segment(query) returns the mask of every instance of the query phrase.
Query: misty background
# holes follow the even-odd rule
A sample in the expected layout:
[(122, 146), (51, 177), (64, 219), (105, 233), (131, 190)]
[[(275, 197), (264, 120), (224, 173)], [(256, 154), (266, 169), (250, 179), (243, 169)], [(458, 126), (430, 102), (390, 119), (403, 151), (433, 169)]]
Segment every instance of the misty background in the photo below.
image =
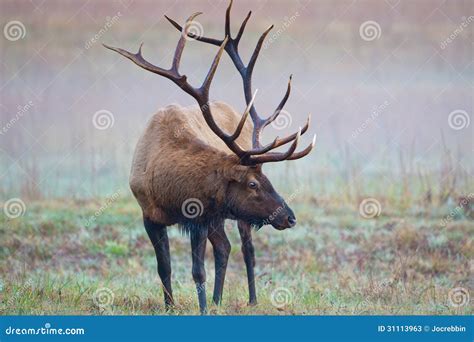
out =
[[(275, 25), (261, 52), (254, 71), (254, 87), (259, 89), (255, 105), (260, 116), (270, 115), (283, 97), (289, 75), (294, 74), (292, 93), (285, 109), (286, 121), (278, 127), (269, 126), (265, 132), (266, 142), (276, 135), (290, 134), (303, 125), (308, 114), (312, 113), (312, 123), (301, 144), (302, 149), (317, 134), (316, 149), (305, 160), (267, 165), (265, 169), (276, 186), (294, 187), (302, 184), (316, 196), (335, 195), (356, 196), (373, 192), (398, 191), (401, 196), (407, 191), (423, 195), (446, 190), (456, 193), (472, 192), (473, 153), (473, 103), (474, 71), (473, 48), (474, 6), (472, 1), (340, 1), (241, 1), (234, 1), (231, 18), (233, 36), (249, 10), (253, 12), (238, 48), (246, 63), (261, 33), (271, 24)], [(168, 68), (180, 33), (165, 20), (164, 13), (182, 24), (189, 15), (199, 10), (205, 13), (195, 19), (203, 27), (203, 35), (221, 39), (224, 32), (224, 16), (228, 1), (2, 1), (0, 5), (0, 15), (3, 32), (0, 43), (0, 195), (36, 199), (51, 197), (87, 198), (107, 195), (120, 189), (128, 189), (127, 181), (134, 147), (149, 118), (161, 107), (174, 103), (191, 106), (195, 101), (170, 81), (139, 68), (129, 61), (101, 46), (105, 43), (135, 52), (143, 41), (143, 57), (159, 66)], [(222, 59), (211, 89), (211, 99), (228, 102), (241, 113), (245, 106), (240, 77), (226, 54)], [(200, 85), (218, 48), (189, 40), (183, 55), (181, 69), (193, 85)], [(107, 127), (99, 130), (93, 116), (98, 112), (107, 114)], [(19, 21), (19, 38), (6, 26), (13, 21)]]

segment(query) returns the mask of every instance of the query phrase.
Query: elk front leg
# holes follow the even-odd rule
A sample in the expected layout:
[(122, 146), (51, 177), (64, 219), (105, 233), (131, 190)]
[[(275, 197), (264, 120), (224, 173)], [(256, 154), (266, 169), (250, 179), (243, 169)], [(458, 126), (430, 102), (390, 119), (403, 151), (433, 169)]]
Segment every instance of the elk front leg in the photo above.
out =
[(249, 294), (249, 305), (255, 305), (257, 302), (255, 283), (254, 269), (255, 265), (255, 258), (254, 247), (252, 241), (251, 228), (250, 224), (243, 221), (238, 221), (238, 227), (242, 243), (242, 247), (241, 247), (245, 262), (246, 266), (248, 282)]
[(224, 221), (220, 221), (210, 226), (208, 234), (208, 238), (211, 243), (213, 247), (214, 256), (215, 260), (215, 278), (213, 298), (214, 303), (218, 305), (221, 303), (225, 277), (228, 260), (231, 248), (231, 246), (224, 229)]
[(194, 227), (195, 228), (191, 233), (192, 265), (192, 275), (195, 282), (197, 291), (200, 311), (201, 315), (207, 313), (206, 293), (205, 289), (206, 275), (204, 263), (205, 259), (205, 254), (206, 244), (208, 233), (208, 227)]
[(167, 233), (167, 229), (165, 225), (155, 223), (144, 217), (144, 225), (148, 235), (153, 245), (156, 254), (158, 274), (159, 274), (163, 287), (165, 306), (168, 308), (174, 304), (171, 285), (171, 268), (170, 259), (169, 242)]

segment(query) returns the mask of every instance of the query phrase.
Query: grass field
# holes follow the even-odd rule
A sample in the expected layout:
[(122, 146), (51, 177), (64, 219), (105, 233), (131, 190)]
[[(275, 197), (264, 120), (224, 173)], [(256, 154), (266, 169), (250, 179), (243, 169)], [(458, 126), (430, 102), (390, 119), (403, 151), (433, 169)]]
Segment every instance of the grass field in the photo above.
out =
[[(294, 229), (280, 232), (266, 226), (254, 234), (257, 257), (257, 290), (259, 301), (257, 306), (247, 306), (247, 286), (238, 233), (234, 223), (228, 221), (227, 230), (232, 247), (225, 287), (223, 306), (210, 306), (210, 314), (450, 314), (473, 314), (470, 303), (457, 307), (450, 302), (448, 292), (455, 287), (471, 288), (474, 248), (472, 241), (474, 226), (464, 210), (455, 210), (447, 204), (441, 207), (421, 205), (415, 209), (404, 209), (385, 198), (378, 198), (382, 210), (380, 216), (370, 219), (361, 216), (357, 203), (298, 196), (292, 203), (300, 223)], [(176, 305), (174, 311), (166, 312), (163, 305), (153, 250), (141, 223), (139, 207), (127, 196), (85, 201), (43, 201), (30, 203), (22, 216), (11, 220), (2, 215), (0, 249), (1, 264), (0, 314), (198, 314), (197, 300), (190, 270), (191, 265), (189, 239), (173, 227), (169, 228), (173, 273), (173, 283)], [(213, 257), (209, 246), (207, 253), (208, 301), (211, 301), (213, 278)]]

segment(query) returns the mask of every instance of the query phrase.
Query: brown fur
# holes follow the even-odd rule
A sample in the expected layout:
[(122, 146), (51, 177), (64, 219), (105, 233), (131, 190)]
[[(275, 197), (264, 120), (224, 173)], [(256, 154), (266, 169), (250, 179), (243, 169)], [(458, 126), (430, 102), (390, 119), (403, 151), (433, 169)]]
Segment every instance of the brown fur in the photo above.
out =
[[(146, 128), (137, 145), (133, 160), (130, 178), (130, 186), (145, 216), (155, 222), (167, 225), (176, 223), (180, 220), (182, 203), (188, 198), (197, 198), (202, 202), (205, 213), (215, 212), (223, 206), (225, 199), (226, 182), (230, 179), (244, 176), (246, 168), (240, 167), (238, 159), (207, 125), (198, 106), (184, 107), (174, 104), (158, 111), (148, 123)], [(227, 132), (232, 134), (242, 116), (228, 105), (221, 102), (213, 102), (210, 107), (217, 124)], [(251, 149), (252, 124), (248, 119), (237, 141), (244, 149)]]

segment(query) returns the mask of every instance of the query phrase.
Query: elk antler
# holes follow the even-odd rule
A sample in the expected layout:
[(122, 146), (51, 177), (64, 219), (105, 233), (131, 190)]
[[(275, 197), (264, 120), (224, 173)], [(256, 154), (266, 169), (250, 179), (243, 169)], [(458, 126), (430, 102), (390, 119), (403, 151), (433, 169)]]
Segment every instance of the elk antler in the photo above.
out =
[(144, 59), (141, 52), (143, 43), (140, 46), (138, 52), (134, 54), (120, 48), (113, 47), (103, 44), (107, 48), (114, 51), (127, 58), (137, 65), (149, 71), (169, 79), (179, 86), (187, 93), (194, 97), (198, 103), (202, 112), (206, 122), (213, 132), (242, 160), (246, 160), (247, 156), (256, 154), (253, 150), (245, 151), (237, 144), (236, 140), (240, 134), (247, 118), (255, 96), (252, 97), (238, 125), (233, 134), (228, 134), (221, 130), (215, 121), (212, 115), (209, 103), (209, 89), (220, 59), (227, 41), (225, 38), (221, 43), (219, 50), (214, 59), (207, 75), (200, 88), (193, 87), (188, 83), (186, 75), (181, 75), (178, 70), (181, 58), (188, 34), (189, 25), (195, 17), (202, 13), (198, 12), (193, 14), (186, 20), (185, 27), (176, 47), (172, 64), (171, 69), (164, 69), (150, 63)]
[[(244, 156), (243, 162), (250, 165), (287, 160), (292, 160), (301, 158), (310, 153), (315, 144), (316, 134), (314, 136), (311, 144), (303, 150), (299, 152), (295, 152), (298, 143), (299, 137), (308, 130), (310, 122), (310, 115), (303, 128), (300, 128), (298, 132), (283, 138), (277, 137), (271, 144), (262, 147), (260, 143), (260, 137), (262, 130), (279, 116), (290, 95), (292, 75), (290, 75), (285, 95), (272, 115), (265, 119), (258, 115), (253, 104), (252, 87), (252, 74), (259, 53), (266, 37), (273, 27), (273, 24), (263, 33), (259, 39), (247, 66), (245, 66), (238, 52), (238, 45), (245, 29), (247, 23), (251, 15), (251, 10), (242, 23), (236, 37), (232, 38), (230, 30), (230, 13), (233, 1), (231, 0), (226, 11), (225, 24), (225, 39), (222, 40), (200, 36), (190, 32), (185, 32), (189, 37), (199, 41), (218, 46), (223, 46), (240, 74), (243, 82), (245, 98), (253, 123), (254, 127), (252, 140), (253, 146), (251, 153)], [(267, 152), (273, 149), (286, 144), (290, 142), (293, 142), (287, 151), (282, 153), (276, 152)], [(178, 30), (183, 31), (182, 27), (175, 21), (165, 15), (166, 19)]]

